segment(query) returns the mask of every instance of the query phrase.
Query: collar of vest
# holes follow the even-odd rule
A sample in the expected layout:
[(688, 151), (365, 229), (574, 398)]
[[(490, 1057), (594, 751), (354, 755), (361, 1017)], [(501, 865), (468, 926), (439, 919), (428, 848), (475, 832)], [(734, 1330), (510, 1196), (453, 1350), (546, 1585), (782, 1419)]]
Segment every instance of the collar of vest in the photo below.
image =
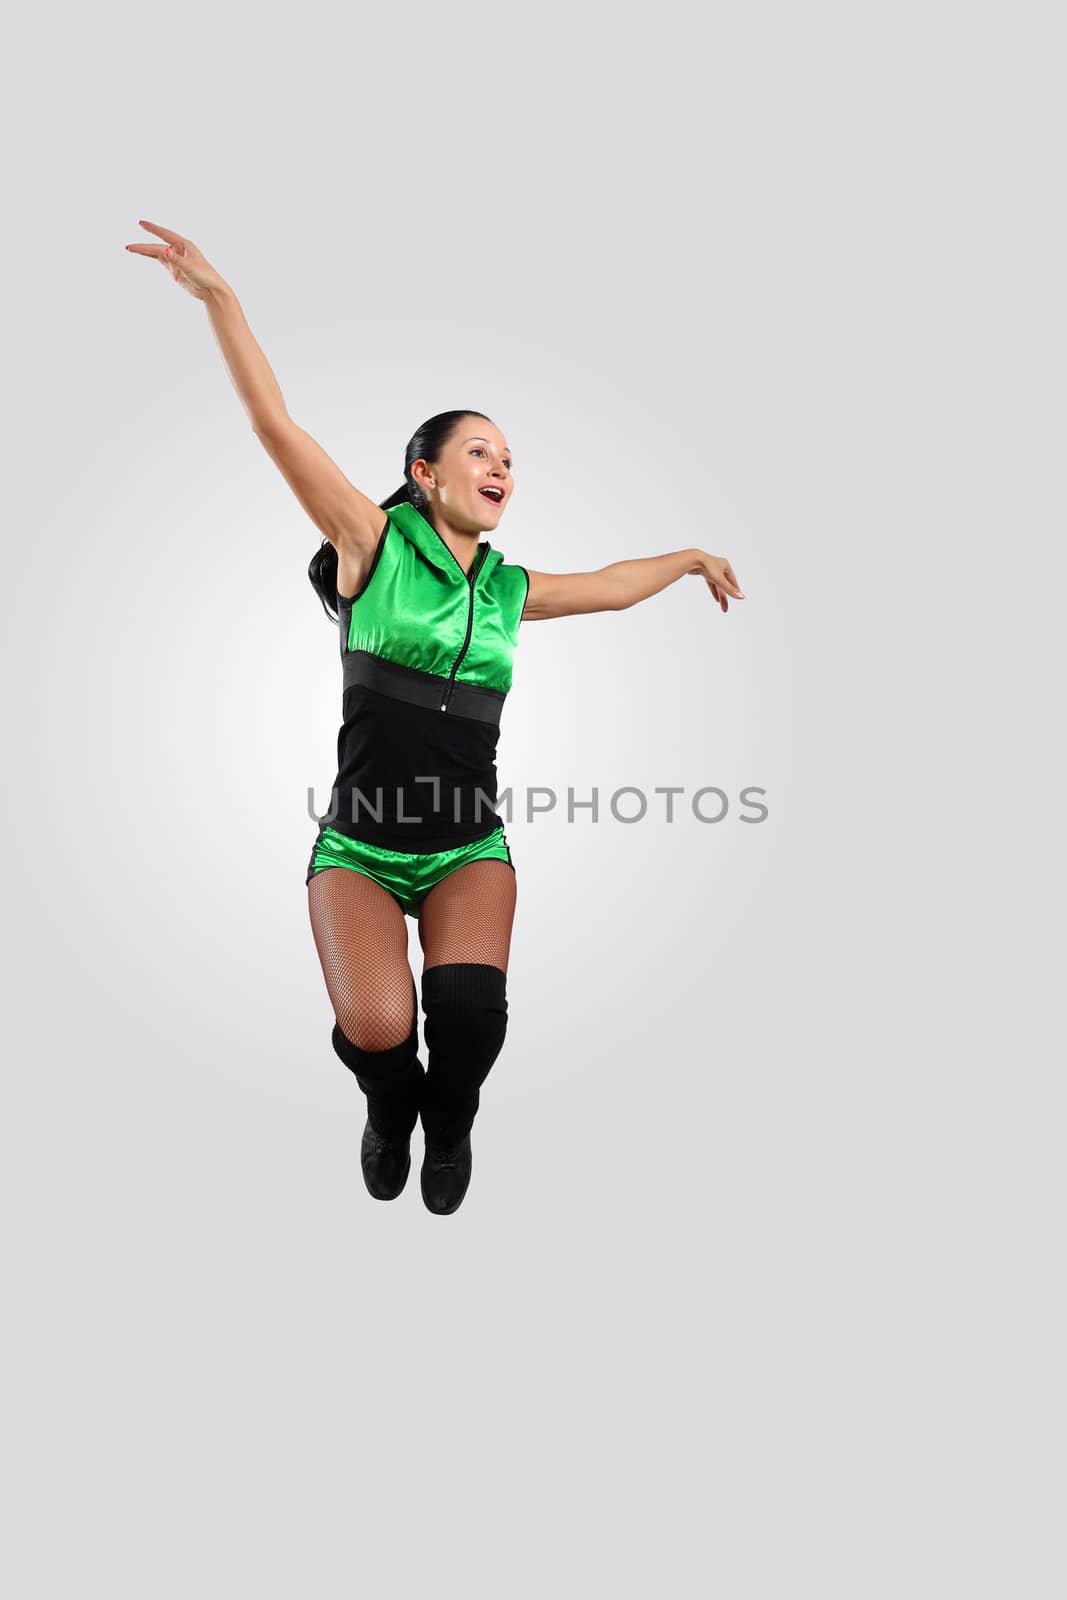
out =
[[(455, 577), (466, 584), (468, 580), (457, 558), (434, 527), (411, 502), (402, 502), (387, 509), (387, 516), (409, 543), (413, 545), (424, 559), (447, 577)], [(484, 558), (476, 553), (475, 564), (478, 568), (474, 586), (479, 587), (494, 568), (503, 562), (503, 554), (491, 546), (487, 540), (482, 540), (487, 552)]]

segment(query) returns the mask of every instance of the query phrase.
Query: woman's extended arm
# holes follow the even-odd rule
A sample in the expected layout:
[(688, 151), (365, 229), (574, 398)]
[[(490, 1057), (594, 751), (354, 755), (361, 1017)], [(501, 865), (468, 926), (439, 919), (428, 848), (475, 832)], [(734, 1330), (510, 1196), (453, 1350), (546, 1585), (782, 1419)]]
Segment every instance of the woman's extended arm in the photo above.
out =
[(337, 548), (342, 569), (338, 579), (358, 589), (362, 569), (371, 561), (386, 518), (379, 506), (355, 487), (327, 453), (288, 415), (283, 395), (265, 355), (252, 334), (235, 293), (189, 238), (141, 219), (141, 225), (166, 243), (127, 245), (129, 251), (160, 260), (178, 284), (205, 305), (211, 327), (233, 383), (255, 433), (320, 531)]
[(576, 614), (625, 609), (661, 591), (683, 575), (690, 574), (704, 576), (713, 596), (724, 612), (728, 609), (726, 596), (745, 599), (728, 560), (693, 548), (657, 556), (623, 560), (589, 573), (550, 574), (528, 570), (529, 589), (521, 620), (540, 620)]
[(386, 515), (373, 501), (356, 488), (318, 442), (291, 418), (267, 358), (253, 336), (236, 295), (225, 282), (207, 291), (205, 303), (214, 336), (256, 435), (289, 484), (304, 510), (345, 561), (344, 581), (358, 588), (362, 579), (362, 567), (372, 559)]

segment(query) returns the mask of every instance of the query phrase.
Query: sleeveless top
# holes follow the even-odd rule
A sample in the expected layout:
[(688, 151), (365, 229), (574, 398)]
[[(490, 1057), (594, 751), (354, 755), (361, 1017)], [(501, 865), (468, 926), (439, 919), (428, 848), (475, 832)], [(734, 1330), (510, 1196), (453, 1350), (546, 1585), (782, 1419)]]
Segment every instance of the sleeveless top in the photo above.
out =
[(511, 684), (519, 622), (529, 588), (528, 569), (508, 562), (486, 540), (480, 543), (468, 576), (434, 526), (409, 502), (386, 509), (387, 520), (362, 587), (353, 597), (337, 596), (343, 679), (343, 718), (338, 737), (338, 769), (329, 811), (321, 823), (354, 839), (412, 853), (428, 853), (481, 839), (498, 827), (496, 755), (501, 711)]

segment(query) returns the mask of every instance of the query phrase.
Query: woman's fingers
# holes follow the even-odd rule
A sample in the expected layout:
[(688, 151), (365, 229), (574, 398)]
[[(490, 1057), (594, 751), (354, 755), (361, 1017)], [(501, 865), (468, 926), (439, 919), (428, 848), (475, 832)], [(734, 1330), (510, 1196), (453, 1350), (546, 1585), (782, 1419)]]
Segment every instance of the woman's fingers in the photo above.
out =
[(741, 591), (735, 575), (729, 562), (724, 560), (723, 567), (723, 576), (730, 586), (732, 592), (736, 597), (741, 598), (745, 597)]
[(154, 256), (169, 265), (169, 258), (175, 260), (195, 253), (195, 246), (183, 236), (173, 231), (151, 223), (143, 219), (139, 219), (139, 224), (152, 232), (156, 233), (164, 240), (166, 244), (144, 243), (129, 244), (125, 247), (131, 252)]
[(180, 234), (149, 222), (143, 219), (138, 219), (139, 225), (154, 233), (171, 245), (175, 246), (188, 242)]
[(158, 259), (166, 267), (175, 283), (199, 300), (204, 300), (222, 280), (192, 241), (175, 232), (151, 223), (144, 219), (139, 219), (142, 226), (160, 235), (166, 244), (136, 242), (126, 245), (127, 251)]
[(701, 565), (690, 571), (702, 571), (710, 582), (714, 575), (714, 581), (718, 586), (716, 597), (721, 598), (719, 591), (730, 594), (740, 599), (746, 598), (737, 581), (736, 576), (729, 561), (724, 557), (713, 556), (706, 552), (701, 552)]
[(172, 247), (158, 245), (127, 244), (126, 249), (131, 253), (138, 253), (157, 260), (162, 264), (172, 277), (176, 279), (177, 274), (175, 264), (177, 257), (169, 257), (164, 252)]
[(731, 594), (737, 598), (744, 598), (729, 562), (724, 558), (719, 558), (716, 564), (718, 568), (717, 581), (721, 589), (725, 593)]

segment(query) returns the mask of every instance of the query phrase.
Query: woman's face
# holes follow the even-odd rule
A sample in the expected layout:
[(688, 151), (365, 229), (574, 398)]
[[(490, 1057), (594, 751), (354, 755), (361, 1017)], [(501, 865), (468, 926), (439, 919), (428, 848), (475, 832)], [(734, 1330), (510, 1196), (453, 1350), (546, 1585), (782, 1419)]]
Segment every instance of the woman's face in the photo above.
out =
[[(439, 510), (450, 526), (470, 532), (490, 531), (496, 528), (512, 491), (511, 454), (505, 438), (496, 427), (481, 417), (467, 417), (455, 428), (435, 467), (421, 461), (413, 464), (413, 472), (435, 511)], [(483, 492), (498, 489), (499, 495)]]

